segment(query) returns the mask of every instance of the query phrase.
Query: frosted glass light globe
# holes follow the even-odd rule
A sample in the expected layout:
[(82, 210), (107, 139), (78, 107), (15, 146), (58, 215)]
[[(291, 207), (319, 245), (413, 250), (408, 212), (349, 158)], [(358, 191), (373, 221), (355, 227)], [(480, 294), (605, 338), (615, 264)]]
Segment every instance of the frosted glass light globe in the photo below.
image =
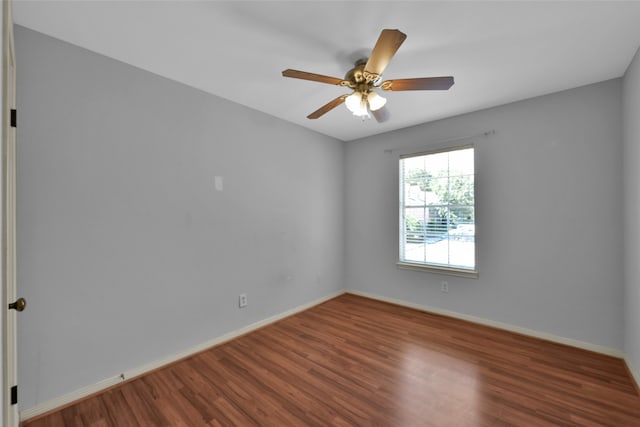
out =
[(374, 92), (369, 92), (367, 97), (370, 110), (375, 111), (381, 108), (385, 105), (387, 100), (383, 97)]

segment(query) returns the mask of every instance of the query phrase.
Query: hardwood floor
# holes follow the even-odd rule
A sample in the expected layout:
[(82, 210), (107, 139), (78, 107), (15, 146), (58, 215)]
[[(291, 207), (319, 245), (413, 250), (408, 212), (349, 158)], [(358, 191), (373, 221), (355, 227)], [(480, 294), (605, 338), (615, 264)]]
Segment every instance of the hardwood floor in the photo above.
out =
[(58, 411), (24, 423), (26, 427), (63, 426), (383, 426), (640, 426), (640, 398), (622, 360), (438, 315), (431, 314), (347, 294), (254, 332), (98, 394)]

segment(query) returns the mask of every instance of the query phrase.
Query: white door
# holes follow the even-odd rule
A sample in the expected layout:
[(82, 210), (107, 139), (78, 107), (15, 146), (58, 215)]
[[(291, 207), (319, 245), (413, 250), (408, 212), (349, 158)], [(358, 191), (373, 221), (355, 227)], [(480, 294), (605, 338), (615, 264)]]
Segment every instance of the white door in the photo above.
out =
[(16, 297), (16, 216), (15, 193), (16, 161), (15, 68), (15, 58), (13, 34), (13, 24), (10, 1), (3, 1), (2, 27), (3, 49), (3, 69), (2, 78), (3, 82), (2, 125), (2, 176), (2, 279), (4, 291), (2, 301), (4, 333), (3, 376), (4, 380), (3, 389), (3, 425), (7, 427), (18, 427), (19, 418), (17, 396), (16, 316), (18, 312), (24, 310), (25, 301)]

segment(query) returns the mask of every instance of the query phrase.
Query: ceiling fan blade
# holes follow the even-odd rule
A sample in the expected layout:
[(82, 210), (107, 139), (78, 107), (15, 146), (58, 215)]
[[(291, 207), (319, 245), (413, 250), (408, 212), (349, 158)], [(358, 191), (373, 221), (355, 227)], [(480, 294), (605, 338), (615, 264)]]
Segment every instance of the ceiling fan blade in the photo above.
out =
[(373, 111), (371, 111), (371, 113), (378, 123), (382, 123), (387, 121), (390, 117), (390, 111), (385, 107), (387, 106), (383, 106), (383, 107), (377, 110)]
[(454, 83), (454, 78), (450, 76), (445, 77), (416, 78), (412, 79), (401, 79), (384, 81), (379, 87), (385, 90), (397, 91), (418, 90), (448, 90)]
[(375, 81), (382, 73), (406, 38), (407, 35), (398, 30), (384, 29), (381, 33), (364, 68), (365, 78), (369, 75), (368, 81)]
[(306, 117), (309, 119), (316, 119), (320, 117), (336, 107), (344, 103), (345, 100), (348, 95), (343, 95), (334, 99)]
[(344, 80), (339, 78), (301, 71), (289, 69), (282, 71), (282, 76), (287, 77), (301, 79), (336, 85), (346, 85), (341, 82), (349, 83)]

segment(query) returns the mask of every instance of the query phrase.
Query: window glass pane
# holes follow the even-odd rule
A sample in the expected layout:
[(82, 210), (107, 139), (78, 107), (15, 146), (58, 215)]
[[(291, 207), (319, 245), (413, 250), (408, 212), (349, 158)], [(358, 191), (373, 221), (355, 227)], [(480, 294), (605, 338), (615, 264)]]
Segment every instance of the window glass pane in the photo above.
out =
[(465, 149), (463, 150), (457, 150), (449, 152), (450, 169), (455, 172), (459, 174), (474, 175), (474, 154), (473, 149)]
[[(472, 231), (473, 236), (475, 234), (474, 217), (474, 209), (473, 205), (453, 205), (449, 207), (450, 213), (450, 217), (454, 226), (453, 228), (459, 230), (463, 229)], [(468, 225), (474, 226), (468, 228), (462, 226), (470, 226)]]
[[(450, 249), (449, 252), (450, 256), (449, 263), (452, 266), (472, 269), (475, 265), (475, 248), (473, 240), (463, 240), (459, 239), (453, 240), (449, 240)], [(468, 238), (472, 239), (474, 238), (470, 237)]]
[(422, 158), (423, 160), (421, 167), (428, 171), (435, 173), (442, 171), (447, 171), (449, 162), (449, 152), (443, 152), (424, 156), (420, 156), (417, 158)]
[(446, 266), (475, 270), (475, 227), (474, 148), (465, 148), (449, 151), (418, 155), (401, 159), (400, 164), (401, 226), (400, 261), (442, 267)]
[(445, 173), (444, 176), (440, 175), (439, 177), (431, 179), (430, 184), (428, 189), (429, 193), (427, 204), (432, 205), (446, 205), (448, 196), (449, 186), (449, 178)]

